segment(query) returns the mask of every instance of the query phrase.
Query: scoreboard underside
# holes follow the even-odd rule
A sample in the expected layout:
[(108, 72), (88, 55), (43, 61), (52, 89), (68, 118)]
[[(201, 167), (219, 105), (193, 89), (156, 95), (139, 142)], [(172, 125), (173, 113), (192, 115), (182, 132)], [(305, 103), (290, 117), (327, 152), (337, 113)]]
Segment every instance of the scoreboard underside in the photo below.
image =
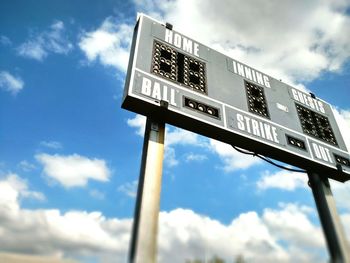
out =
[(273, 158), (309, 171), (316, 172), (333, 179), (343, 182), (350, 179), (350, 157), (330, 105), (311, 94), (292, 87), (253, 68), (205, 46), (173, 30), (169, 24), (163, 24), (141, 14), (135, 27), (123, 99), (122, 107), (141, 114), (244, 149)]

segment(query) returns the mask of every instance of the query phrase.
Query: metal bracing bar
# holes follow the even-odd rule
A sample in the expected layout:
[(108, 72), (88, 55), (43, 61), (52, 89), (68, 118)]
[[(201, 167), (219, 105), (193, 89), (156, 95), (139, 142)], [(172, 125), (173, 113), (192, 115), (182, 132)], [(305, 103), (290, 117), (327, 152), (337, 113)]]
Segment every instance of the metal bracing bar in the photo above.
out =
[(310, 187), (311, 187), (321, 223), (326, 240), (332, 263), (350, 263), (350, 257), (349, 253), (350, 249), (346, 239), (344, 230), (337, 212), (334, 198), (329, 183), (328, 178), (319, 176), (321, 175), (312, 172), (308, 172), (309, 182)]
[(140, 173), (133, 226), (132, 231), (129, 255), (129, 263), (156, 263), (157, 251), (158, 215), (159, 215), (160, 197), (162, 173), (162, 167), (164, 151), (165, 122), (160, 123), (147, 118), (144, 140)]

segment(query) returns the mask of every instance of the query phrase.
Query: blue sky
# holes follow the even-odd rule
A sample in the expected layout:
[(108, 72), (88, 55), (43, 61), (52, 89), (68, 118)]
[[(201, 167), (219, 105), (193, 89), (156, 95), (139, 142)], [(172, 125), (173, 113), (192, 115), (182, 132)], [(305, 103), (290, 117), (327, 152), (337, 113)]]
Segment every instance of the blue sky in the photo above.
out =
[[(298, 88), (309, 90), (333, 105), (346, 142), (350, 147), (350, 108), (349, 104), (350, 64), (350, 3), (346, 1), (320, 2), (286, 1), (279, 3), (224, 1), (219, 5), (214, 5), (209, 1), (157, 1), (104, 1), (1, 1), (0, 6), (0, 236), (1, 256), (44, 256), (62, 263), (69, 259), (78, 262), (124, 262), (127, 254), (141, 155), (145, 118), (120, 108), (132, 32), (137, 12), (143, 12), (159, 20), (171, 22), (175, 29), (209, 46)], [(183, 262), (187, 259), (205, 259), (218, 255), (230, 263), (239, 254), (249, 262), (327, 262), (328, 255), (311, 192), (307, 185), (306, 175), (283, 171), (252, 157), (237, 153), (228, 145), (167, 125), (159, 231), (159, 247), (158, 258), (160, 262)], [(349, 184), (332, 183), (337, 205), (349, 240), (350, 230)]]

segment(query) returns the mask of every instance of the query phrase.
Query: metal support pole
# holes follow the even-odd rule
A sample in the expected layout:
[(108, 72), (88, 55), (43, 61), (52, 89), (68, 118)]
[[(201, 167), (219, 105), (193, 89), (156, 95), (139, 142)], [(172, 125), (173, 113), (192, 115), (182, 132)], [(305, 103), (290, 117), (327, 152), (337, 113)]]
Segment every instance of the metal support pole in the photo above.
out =
[(131, 239), (129, 255), (129, 263), (156, 263), (157, 251), (158, 215), (159, 215), (160, 197), (162, 173), (162, 168), (164, 149), (164, 145), (165, 123), (160, 123), (147, 118), (144, 140), (140, 173), (134, 218)]
[(312, 189), (313, 194), (324, 233), (331, 258), (331, 262), (336, 263), (350, 263), (349, 247), (345, 236), (345, 233), (338, 214), (336, 208), (334, 197), (333, 197), (328, 178), (319, 176), (321, 175), (312, 172), (308, 172), (309, 184)]

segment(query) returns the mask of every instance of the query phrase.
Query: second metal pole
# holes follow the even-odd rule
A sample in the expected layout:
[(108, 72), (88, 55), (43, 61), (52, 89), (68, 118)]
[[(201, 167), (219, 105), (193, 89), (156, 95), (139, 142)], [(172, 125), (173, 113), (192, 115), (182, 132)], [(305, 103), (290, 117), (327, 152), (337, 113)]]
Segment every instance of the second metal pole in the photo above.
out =
[(160, 123), (147, 118), (142, 156), (140, 175), (139, 179), (137, 197), (131, 239), (129, 255), (129, 263), (152, 263), (156, 262), (157, 252), (158, 217), (159, 213), (163, 158), (164, 152), (165, 123)]
[(350, 263), (349, 247), (346, 239), (344, 230), (337, 212), (335, 203), (329, 183), (328, 178), (319, 176), (321, 175), (312, 172), (308, 172), (309, 182), (310, 186), (312, 189), (313, 194), (324, 233), (331, 258), (331, 263)]

